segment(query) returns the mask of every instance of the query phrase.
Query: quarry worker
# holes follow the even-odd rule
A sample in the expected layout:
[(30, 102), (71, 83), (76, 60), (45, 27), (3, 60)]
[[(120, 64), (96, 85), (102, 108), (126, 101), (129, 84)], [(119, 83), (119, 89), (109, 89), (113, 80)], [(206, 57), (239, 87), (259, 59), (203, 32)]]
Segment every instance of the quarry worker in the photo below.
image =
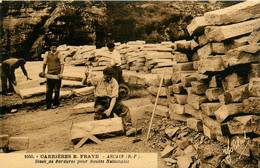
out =
[[(63, 73), (64, 67), (64, 60), (63, 58), (57, 50), (57, 44), (55, 43), (53, 43), (51, 47), (51, 51), (44, 55), (43, 62), (43, 70), (40, 74), (40, 76), (44, 76), (46, 67), (47, 65), (48, 71), (47, 69), (47, 74), (58, 75), (58, 76), (60, 79), (48, 79), (47, 77), (46, 94), (46, 108), (49, 109), (52, 107), (52, 103), (53, 104), (53, 108), (55, 108), (59, 106), (59, 99), (61, 83), (61, 79)], [(52, 101), (53, 92), (54, 90), (55, 95), (53, 100)]]
[(109, 42), (107, 45), (107, 47), (109, 51), (108, 55), (112, 58), (111, 59), (110, 66), (114, 69), (115, 73), (114, 73), (113, 77), (117, 80), (118, 84), (124, 83), (122, 74), (122, 70), (120, 66), (121, 66), (122, 62), (121, 64), (121, 56), (119, 52), (115, 50), (115, 44), (113, 42)]
[[(26, 62), (25, 59), (21, 58), (17, 59), (18, 58), (11, 58), (2, 62), (1, 69), (0, 67), (1, 72), (2, 90), (2, 94), (5, 95), (11, 95), (10, 91), (11, 92), (13, 92), (13, 85), (17, 86), (16, 85), (15, 69), (18, 69), (20, 66), (21, 68), (23, 73), (27, 78), (27, 80), (31, 80), (32, 79), (28, 77), (28, 74), (26, 70), (24, 64), (25, 66)], [(9, 84), (9, 88), (7, 88), (7, 80)]]
[(117, 82), (113, 77), (114, 71), (112, 67), (108, 67), (103, 70), (103, 76), (99, 77), (90, 77), (92, 73), (88, 71), (90, 70), (86, 70), (85, 74), (85, 78), (82, 80), (83, 84), (92, 85), (96, 88), (94, 89), (95, 103), (95, 113), (94, 120), (98, 120), (115, 117), (114, 116), (114, 112), (117, 116), (122, 117), (124, 128), (126, 132), (126, 135), (131, 135), (129, 134), (134, 133), (135, 129), (133, 128), (132, 127), (131, 117), (129, 108), (118, 99), (118, 91), (119, 87)]

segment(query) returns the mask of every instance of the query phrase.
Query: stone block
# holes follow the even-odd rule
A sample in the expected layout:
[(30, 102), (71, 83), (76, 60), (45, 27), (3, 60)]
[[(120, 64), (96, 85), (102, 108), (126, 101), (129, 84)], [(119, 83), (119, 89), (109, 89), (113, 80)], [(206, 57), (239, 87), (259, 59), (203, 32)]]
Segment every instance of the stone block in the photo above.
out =
[(249, 92), (249, 96), (256, 97), (260, 97), (260, 78), (251, 78), (249, 84), (248, 88)]
[(167, 99), (170, 105), (171, 102), (171, 104), (175, 104), (176, 102), (176, 100), (174, 96), (167, 95)]
[[(160, 105), (169, 107), (167, 106), (169, 106), (169, 102), (167, 98), (165, 97), (159, 97), (158, 100), (157, 104)], [(154, 104), (156, 100), (156, 96), (154, 96), (150, 95), (150, 99), (151, 103), (153, 103)]]
[(27, 150), (29, 146), (29, 138), (27, 137), (11, 137), (9, 140), (9, 150)]
[(133, 75), (129, 75), (128, 83), (131, 84), (137, 84), (138, 77)]
[(235, 135), (233, 134), (238, 134), (251, 133), (251, 132), (255, 133), (259, 135), (260, 133), (260, 126), (259, 128), (260, 120), (260, 116), (253, 115), (250, 115), (246, 116), (242, 116), (234, 117), (234, 119), (230, 121), (227, 122), (227, 124), (229, 131), (230, 134)]
[(81, 96), (90, 95), (94, 93), (94, 87), (92, 86), (88, 87), (86, 87), (78, 89), (76, 89), (72, 90), (72, 93), (77, 96)]
[(236, 37), (249, 33), (255, 30), (260, 27), (260, 19), (258, 18), (259, 19), (255, 19), (248, 21), (234, 24), (222, 26), (209, 26), (205, 27), (205, 32), (204, 32), (207, 37), (208, 40), (211, 41), (216, 41), (220, 42), (224, 40), (230, 39)]
[(127, 74), (123, 73), (123, 78), (125, 83), (129, 83), (129, 76)]
[(199, 65), (199, 61), (193, 61), (193, 68), (194, 70), (198, 70)]
[[(162, 86), (168, 86), (172, 85), (172, 74), (165, 74), (163, 78), (163, 81)], [(157, 78), (160, 84), (161, 81), (161, 75), (157, 75)]]
[(116, 118), (105, 119), (99, 120), (90, 121), (86, 122), (74, 123), (71, 130), (71, 140), (74, 142), (78, 141), (84, 137), (86, 136), (86, 132), (88, 132), (92, 134), (93, 135), (100, 135), (108, 133), (113, 133), (122, 134), (124, 131), (122, 120), (121, 116)]
[(191, 82), (194, 81), (198, 80), (197, 79), (195, 75), (186, 75), (188, 76), (184, 76), (181, 81), (182, 86), (185, 87), (190, 87), (191, 86)]
[(204, 16), (200, 16), (202, 17), (195, 17), (187, 27), (187, 29), (191, 37), (194, 34), (201, 34), (203, 31), (205, 26), (209, 25), (205, 20)]
[[(148, 92), (153, 95), (156, 96), (157, 96), (159, 89), (159, 87), (150, 86), (149, 88), (148, 86)], [(160, 90), (159, 96), (167, 96), (166, 92), (167, 88), (165, 87), (161, 87)]]
[(190, 94), (189, 96), (188, 94), (187, 103), (193, 107), (194, 109), (198, 110), (200, 109), (200, 105), (203, 103), (207, 102), (207, 100), (206, 96), (199, 96), (194, 94)]
[[(71, 92), (73, 91), (68, 90), (70, 91), (60, 91), (60, 95), (59, 98), (61, 99), (65, 99), (71, 97), (73, 93)], [(54, 94), (53, 96), (55, 96)]]
[(188, 58), (186, 54), (182, 53), (175, 53), (174, 58), (175, 56), (175, 61), (178, 63), (188, 62)]
[(166, 71), (164, 72), (169, 74), (172, 73), (172, 67), (165, 67), (163, 68), (155, 68), (151, 70), (151, 73), (154, 74), (162, 74), (164, 70)]
[(185, 104), (184, 108), (185, 114), (188, 114), (196, 118), (196, 119), (200, 119), (200, 116), (201, 110), (197, 110), (193, 108), (193, 107), (188, 104)]
[(208, 87), (208, 84), (209, 76), (204, 74), (196, 73), (196, 78), (198, 82), (202, 83), (207, 84)]
[(231, 49), (232, 49), (240, 47), (248, 44), (248, 36), (244, 36), (237, 38), (233, 39), (233, 42), (229, 45), (227, 46)]
[(151, 86), (157, 86), (158, 87), (159, 86), (159, 82), (157, 78), (158, 77), (152, 76), (154, 77), (150, 76), (152, 77), (146, 78), (146, 85)]
[(190, 118), (188, 119), (187, 120), (187, 127), (188, 127), (196, 131), (203, 131), (203, 126), (202, 121), (195, 118)]
[(40, 87), (40, 84), (46, 81), (46, 79), (42, 78), (37, 78), (39, 79), (35, 79), (21, 82), (17, 82), (17, 85), (15, 86), (14, 87), (15, 92), (18, 94), (20, 94), (20, 90), (25, 89), (33, 88), (38, 87)]
[(191, 76), (195, 74), (195, 71), (179, 71), (181, 72), (176, 71), (178, 72), (173, 72), (172, 75), (172, 83), (175, 84), (181, 81), (184, 77), (189, 76)]
[(201, 106), (202, 111), (205, 115), (210, 116), (215, 116), (215, 110), (216, 112), (218, 108), (219, 109), (221, 105), (220, 103), (202, 103)]
[(234, 90), (224, 92), (224, 93), (219, 96), (219, 99), (222, 104), (228, 104), (234, 102), (242, 102), (243, 100), (248, 98), (249, 96), (248, 85), (250, 84), (246, 84), (244, 85), (243, 85), (234, 89)]
[(46, 86), (38, 86), (38, 87), (23, 89), (20, 90), (20, 95), (22, 99), (24, 99), (39, 95), (42, 95), (46, 93)]
[(174, 149), (175, 148), (169, 145), (167, 145), (165, 149), (162, 151), (161, 158), (165, 158), (171, 155), (171, 153)]
[(208, 43), (209, 41), (204, 33), (203, 35), (202, 35), (198, 37), (199, 45), (201, 47)]
[(140, 77), (138, 77), (137, 82), (138, 85), (145, 85), (146, 83), (146, 78)]
[(169, 104), (169, 111), (170, 109), (173, 113), (180, 114), (184, 114), (184, 105), (174, 104)]
[(173, 93), (177, 94), (181, 94), (179, 93), (183, 92), (184, 89), (183, 88), (182, 84), (180, 83), (176, 84), (171, 85), (174, 87), (172, 87), (173, 91)]
[(198, 56), (200, 60), (208, 57), (212, 52), (212, 45), (213, 44), (209, 43), (208, 44), (197, 50)]
[(172, 119), (178, 121), (187, 122), (187, 119), (192, 117), (188, 115), (177, 114), (170, 110), (169, 111), (170, 119)]
[(71, 109), (73, 114), (84, 113), (94, 112), (95, 110), (94, 106), (94, 102), (90, 102), (88, 103), (82, 103), (78, 104), (72, 108)]
[(223, 88), (225, 91), (228, 90), (232, 90), (236, 87), (241, 86), (243, 84), (243, 80), (241, 76), (240, 78), (237, 74), (238, 73), (232, 73), (232, 74), (227, 76), (223, 81), (222, 79), (222, 84)]
[(258, 18), (260, 15), (259, 13), (260, 3), (255, 1), (256, 2), (252, 1), (252, 2), (247, 1), (245, 2), (239, 3), (235, 5), (230, 6), (225, 8), (213, 11), (207, 12), (204, 15), (205, 22), (209, 24), (207, 25), (218, 25), (234, 23), (242, 22), (252, 18)]
[(191, 83), (192, 92), (196, 94), (205, 94), (205, 93), (208, 88), (208, 84), (199, 82), (197, 81), (193, 81), (189, 83)]
[(246, 45), (236, 48), (233, 49), (228, 51), (225, 56), (224, 54), (222, 57), (223, 63), (225, 67), (233, 66), (237, 65), (242, 64), (252, 63), (259, 62), (259, 53), (258, 53), (260, 49), (260, 45), (257, 43), (258, 44), (254, 44)]
[(173, 62), (166, 62), (162, 63), (158, 63), (153, 67), (155, 68), (159, 68), (172, 67), (173, 66)]
[(225, 54), (226, 53), (228, 49), (225, 45), (224, 43), (218, 43), (214, 42), (216, 43), (212, 43), (212, 52), (216, 54)]
[(248, 39), (247, 39), (249, 44), (259, 43), (260, 39), (260, 29), (256, 30), (258, 31), (253, 31), (250, 35), (249, 37), (248, 35)]
[(83, 86), (82, 82), (76, 81), (62, 80), (62, 87), (82, 87)]
[(211, 139), (216, 139), (216, 135), (213, 131), (209, 130), (211, 129), (209, 128), (205, 125), (203, 123), (203, 131), (204, 135)]
[(220, 75), (215, 75), (217, 76), (212, 76), (212, 77), (209, 83), (209, 87), (211, 88), (222, 87), (221, 81), (222, 79)]
[(173, 85), (169, 86), (166, 88), (166, 93), (168, 99), (168, 96), (173, 96), (174, 95), (173, 90), (173, 86), (171, 86)]
[(206, 96), (209, 101), (214, 101), (219, 100), (219, 96), (224, 92), (222, 88), (210, 88), (206, 90)]
[(236, 114), (243, 113), (243, 103), (236, 103), (232, 104), (224, 105), (220, 107), (214, 112), (216, 117), (217, 121), (220, 123), (224, 122), (234, 115)]
[(196, 52), (194, 52), (192, 56), (192, 61), (195, 62), (193, 61), (198, 61), (199, 59), (198, 53)]
[(174, 94), (175, 99), (177, 104), (184, 105), (187, 103), (187, 95)]
[(200, 45), (194, 40), (195, 39), (191, 40), (191, 49), (192, 51), (198, 47)]
[(185, 63), (174, 63), (173, 66), (173, 72), (184, 71), (189, 71), (193, 70), (193, 62), (189, 62)]
[(225, 135), (225, 132), (222, 131), (221, 124), (219, 123), (215, 120), (201, 113), (201, 119), (203, 122), (203, 130), (204, 128), (204, 127), (205, 124), (207, 128), (208, 127), (215, 135)]
[(191, 41), (181, 40), (177, 41), (174, 42), (175, 48), (175, 50), (180, 51), (190, 51), (191, 43)]
[(260, 97), (249, 97), (249, 98), (244, 100), (243, 103), (243, 104), (244, 110), (243, 108), (244, 113), (253, 113), (258, 114), (260, 110)]
[(251, 65), (251, 70), (249, 74), (248, 75), (248, 80), (249, 82), (251, 78), (256, 78), (260, 77), (260, 72), (259, 74), (260, 68), (260, 64), (259, 63), (257, 64), (251, 64), (250, 67)]
[(8, 145), (9, 138), (8, 135), (0, 135), (0, 148), (6, 148)]
[(223, 71), (225, 68), (222, 61), (222, 57), (220, 56), (210, 56), (206, 57), (206, 58), (199, 61), (199, 65), (198, 69), (199, 73), (204, 73), (208, 71), (212, 72), (217, 71)]

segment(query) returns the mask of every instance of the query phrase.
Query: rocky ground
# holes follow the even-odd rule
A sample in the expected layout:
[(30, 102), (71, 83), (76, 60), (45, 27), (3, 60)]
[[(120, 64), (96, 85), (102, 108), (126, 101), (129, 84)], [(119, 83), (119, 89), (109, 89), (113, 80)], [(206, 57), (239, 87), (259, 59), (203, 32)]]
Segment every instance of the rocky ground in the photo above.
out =
[[(221, 167), (228, 167), (229, 164), (233, 167), (256, 167), (257, 162), (249, 158), (243, 157), (239, 159), (239, 155), (234, 152), (231, 153), (232, 159), (231, 165), (222, 159), (228, 156), (223, 152), (227, 145), (209, 139), (201, 133), (189, 129), (184, 122), (175, 121), (156, 114), (151, 131), (151, 137), (147, 143), (146, 140), (152, 109), (142, 110), (145, 105), (151, 104), (147, 92), (145, 88), (136, 88), (131, 94), (130, 99), (123, 102), (128, 105), (130, 109), (133, 123), (137, 123), (137, 127), (143, 128), (142, 133), (138, 137), (141, 141), (133, 144), (134, 137), (127, 137), (123, 135), (112, 137), (101, 137), (102, 143), (98, 145), (89, 141), (76, 151), (74, 145), (70, 140), (70, 132), (72, 123), (76, 123), (80, 122), (93, 120), (94, 113), (72, 115), (71, 108), (77, 104), (87, 102), (93, 100), (92, 96), (76, 97), (62, 100), (61, 107), (45, 111), (42, 103), (21, 106), (18, 110), (12, 113), (10, 112), (1, 115), (2, 130), (2, 134), (6, 134), (10, 136), (16, 136), (29, 137), (29, 149), (25, 152), (34, 153), (55, 153), (59, 152), (68, 153), (84, 153), (99, 152), (103, 153), (110, 152), (133, 152), (148, 153), (153, 152), (158, 153), (158, 167), (185, 167), (187, 163), (194, 167), (217, 167), (221, 165)], [(10, 102), (20, 100), (16, 95), (2, 98)], [(172, 146), (174, 149), (167, 153), (166, 148)], [(44, 99), (43, 95), (32, 99)], [(191, 160), (184, 157), (191, 156)]]

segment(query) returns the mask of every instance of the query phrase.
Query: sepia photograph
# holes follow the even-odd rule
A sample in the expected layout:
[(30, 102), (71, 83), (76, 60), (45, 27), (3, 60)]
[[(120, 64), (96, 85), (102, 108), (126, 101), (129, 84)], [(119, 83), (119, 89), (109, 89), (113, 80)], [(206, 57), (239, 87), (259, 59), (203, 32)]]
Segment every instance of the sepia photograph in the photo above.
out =
[(1, 76), (0, 91), (0, 168), (7, 168), (140, 168), (260, 168), (260, 1), (201, 0), (137, 0), (56, 0), (32, 1), (28, 0), (14, 1), (0, 0), (0, 39), (0, 72)]

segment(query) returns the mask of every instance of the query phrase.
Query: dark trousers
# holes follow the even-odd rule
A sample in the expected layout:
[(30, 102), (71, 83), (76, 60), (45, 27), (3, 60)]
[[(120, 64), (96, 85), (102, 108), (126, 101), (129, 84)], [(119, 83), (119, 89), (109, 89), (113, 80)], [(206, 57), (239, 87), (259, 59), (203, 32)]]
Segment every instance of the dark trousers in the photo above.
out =
[[(13, 82), (10, 76), (9, 75), (9, 71), (7, 70), (3, 70), (2, 67), (0, 67), (1, 71), (1, 78), (2, 88), (2, 92), (3, 94), (9, 91), (10, 92), (14, 91), (13, 90), (12, 82), (13, 84)], [(9, 87), (7, 87), (7, 83), (9, 83)]]
[(119, 66), (114, 66), (112, 67), (114, 71), (113, 77), (117, 80), (118, 84), (124, 83), (123, 75), (122, 72), (122, 68)]
[(125, 130), (128, 130), (132, 125), (131, 117), (129, 108), (125, 105), (119, 100), (117, 100), (113, 109), (109, 117), (108, 117), (104, 114), (105, 110), (107, 110), (108, 109), (110, 105), (111, 99), (110, 97), (98, 97), (96, 98), (95, 99), (95, 113), (94, 120), (99, 120), (109, 118), (114, 118), (114, 112), (117, 116), (122, 117), (122, 119)]
[[(46, 100), (47, 108), (51, 108), (52, 103), (54, 104), (52, 105), (59, 106), (59, 100), (60, 90), (61, 84), (61, 80), (51, 79), (47, 79), (47, 83), (46, 88), (47, 86)], [(53, 94), (53, 90), (55, 94), (54, 99), (52, 99)]]

